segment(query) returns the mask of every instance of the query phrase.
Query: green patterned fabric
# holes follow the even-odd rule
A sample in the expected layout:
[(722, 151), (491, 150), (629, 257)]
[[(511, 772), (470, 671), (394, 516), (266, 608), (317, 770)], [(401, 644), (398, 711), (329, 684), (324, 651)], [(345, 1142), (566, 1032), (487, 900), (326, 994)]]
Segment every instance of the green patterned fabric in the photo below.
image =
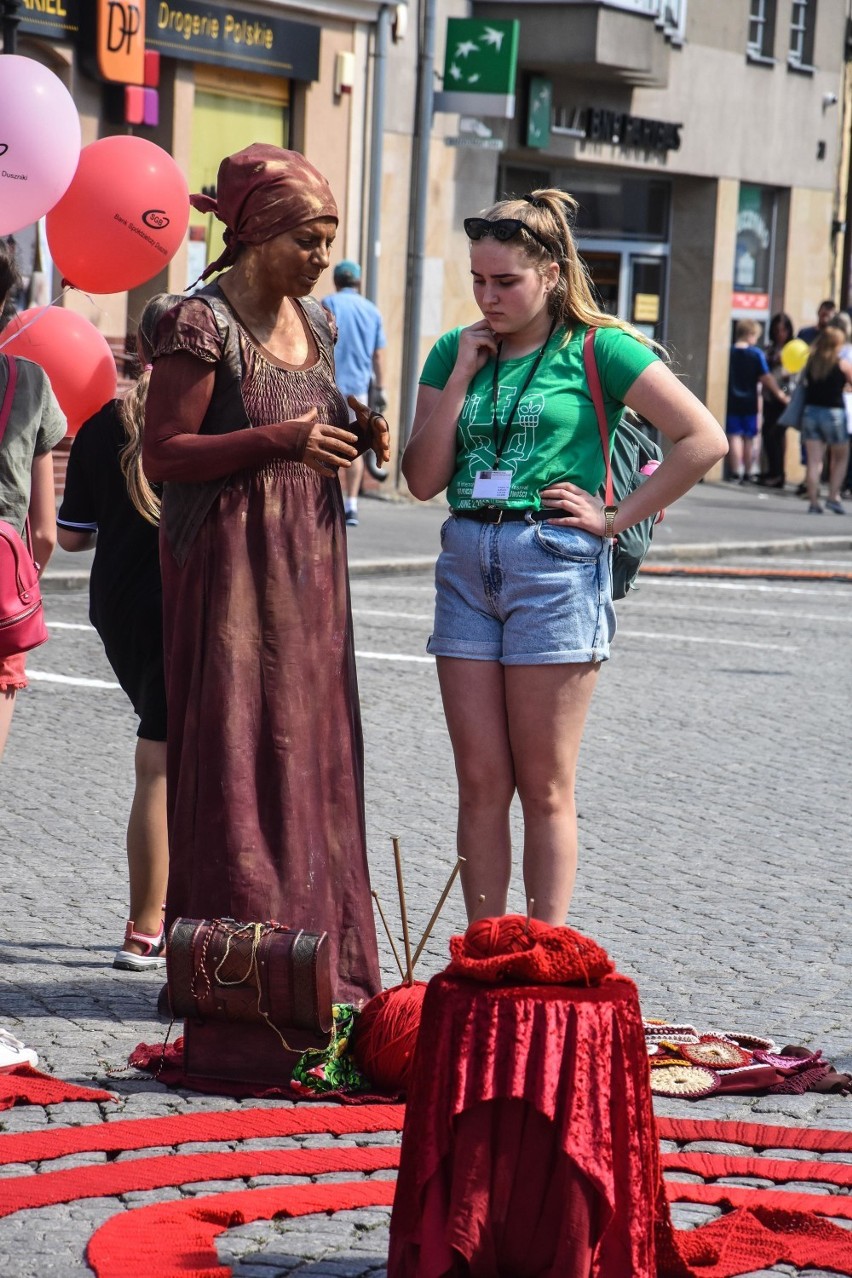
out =
[(291, 1078), (291, 1085), (295, 1090), (319, 1094), (332, 1092), (351, 1093), (371, 1090), (369, 1080), (358, 1068), (349, 1052), (349, 1046), (358, 1012), (352, 1004), (334, 1004), (333, 1009), (333, 1024), (331, 1041), (326, 1049), (311, 1049), (304, 1053), (295, 1066)]

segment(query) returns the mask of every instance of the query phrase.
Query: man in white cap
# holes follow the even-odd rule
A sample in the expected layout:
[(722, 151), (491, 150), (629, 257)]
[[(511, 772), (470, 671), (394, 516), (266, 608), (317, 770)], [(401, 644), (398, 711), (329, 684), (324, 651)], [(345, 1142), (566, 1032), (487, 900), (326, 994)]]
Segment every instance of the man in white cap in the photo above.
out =
[[(336, 382), (344, 397), (351, 395), (367, 404), (372, 384), (371, 407), (382, 413), (387, 403), (384, 392), (384, 349), (386, 342), (381, 315), (377, 307), (361, 295), (361, 270), (359, 264), (345, 259), (334, 268), (333, 276), (336, 292), (324, 298), (322, 303), (335, 319), (339, 336), (335, 350)], [(358, 499), (364, 468), (363, 457), (358, 457), (350, 467), (340, 472), (344, 501), (346, 524), (351, 527), (358, 525)]]

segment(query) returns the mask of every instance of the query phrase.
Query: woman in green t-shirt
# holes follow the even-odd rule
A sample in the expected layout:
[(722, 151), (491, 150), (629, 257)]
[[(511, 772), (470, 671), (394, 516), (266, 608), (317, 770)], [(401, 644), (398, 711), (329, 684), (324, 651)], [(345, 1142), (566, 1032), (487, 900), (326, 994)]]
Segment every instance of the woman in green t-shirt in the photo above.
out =
[[(727, 450), (725, 434), (704, 406), (678, 381), (640, 334), (598, 308), (571, 231), (577, 201), (563, 191), (549, 189), (497, 203), (479, 217), (466, 219), (474, 296), (483, 319), (441, 337), (425, 363), (403, 471), (413, 495), (426, 501), (447, 489), (450, 509), (436, 571), (436, 616), (428, 650), (436, 656), (445, 714), (454, 752), (459, 788), (458, 851), (465, 859), (462, 880), (469, 919), (504, 914), (511, 872), (509, 806), (517, 791), (524, 815), (524, 885), (532, 915), (550, 924), (564, 923), (573, 890), (577, 856), (574, 787), (578, 753), (589, 702), (615, 626), (610, 577), (610, 539), (681, 497)], [(625, 404), (655, 425), (672, 443), (665, 460), (619, 507), (605, 507), (598, 493), (606, 471), (596, 417), (583, 369), (583, 337), (589, 326), (599, 328), (595, 348), (611, 437)]]

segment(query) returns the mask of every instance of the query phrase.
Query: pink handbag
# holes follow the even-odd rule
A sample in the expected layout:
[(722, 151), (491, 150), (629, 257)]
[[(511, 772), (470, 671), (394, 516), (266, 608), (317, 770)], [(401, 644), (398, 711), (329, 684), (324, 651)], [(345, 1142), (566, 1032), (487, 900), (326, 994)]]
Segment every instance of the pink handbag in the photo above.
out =
[[(11, 524), (0, 519), (0, 659), (25, 652), (45, 642), (48, 637), (44, 616), (37, 569), (30, 550), (31, 540), (28, 518), (26, 526), (27, 545)], [(7, 356), (8, 374), (6, 389), (0, 413), (0, 446), (3, 439), (10, 414), (17, 380), (17, 368), (14, 356)]]

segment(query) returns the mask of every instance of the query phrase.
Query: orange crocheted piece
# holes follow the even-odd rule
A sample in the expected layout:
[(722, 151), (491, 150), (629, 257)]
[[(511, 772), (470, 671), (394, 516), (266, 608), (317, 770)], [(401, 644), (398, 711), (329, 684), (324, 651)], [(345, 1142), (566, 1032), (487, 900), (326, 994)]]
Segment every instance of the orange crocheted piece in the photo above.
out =
[(552, 926), (517, 914), (475, 921), (464, 934), (450, 938), (451, 961), (446, 974), (469, 978), (492, 984), (506, 982), (541, 984), (594, 985), (613, 973), (616, 968), (607, 953), (595, 941), (566, 926)]

